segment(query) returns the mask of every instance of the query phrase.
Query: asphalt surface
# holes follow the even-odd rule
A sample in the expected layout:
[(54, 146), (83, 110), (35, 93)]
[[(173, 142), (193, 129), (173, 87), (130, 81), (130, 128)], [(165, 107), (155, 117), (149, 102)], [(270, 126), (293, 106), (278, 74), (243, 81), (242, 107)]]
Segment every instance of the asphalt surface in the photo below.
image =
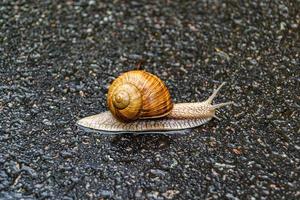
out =
[[(264, 1), (257, 0), (235, 1), (157, 1), (150, 3), (146, 1), (48, 1), (19, 1), (1, 0), (0, 5), (0, 199), (214, 199), (300, 199), (300, 172), (299, 85), (300, 0)], [(121, 73), (133, 69), (141, 62), (146, 70), (159, 76), (168, 86), (175, 102), (190, 102), (203, 100), (223, 81), (227, 82), (215, 102), (233, 100), (239, 105), (221, 109), (218, 115), (222, 120), (214, 120), (184, 135), (165, 136), (161, 135), (129, 135), (105, 136), (80, 130), (74, 125), (78, 119), (106, 110), (105, 95), (112, 80)]]

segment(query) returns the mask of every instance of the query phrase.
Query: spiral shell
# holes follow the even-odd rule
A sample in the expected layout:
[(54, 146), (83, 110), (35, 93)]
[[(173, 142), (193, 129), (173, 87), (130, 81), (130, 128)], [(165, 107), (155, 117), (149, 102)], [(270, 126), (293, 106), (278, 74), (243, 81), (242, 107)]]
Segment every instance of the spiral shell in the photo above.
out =
[(147, 72), (140, 70), (133, 70), (135, 71), (130, 71), (123, 74), (113, 81), (112, 85), (109, 88), (107, 99), (107, 103), (110, 110), (114, 117), (121, 121), (126, 121), (124, 122), (132, 121), (138, 119), (159, 118), (168, 115), (171, 111), (173, 107), (173, 103), (169, 92), (163, 81), (156, 76)]

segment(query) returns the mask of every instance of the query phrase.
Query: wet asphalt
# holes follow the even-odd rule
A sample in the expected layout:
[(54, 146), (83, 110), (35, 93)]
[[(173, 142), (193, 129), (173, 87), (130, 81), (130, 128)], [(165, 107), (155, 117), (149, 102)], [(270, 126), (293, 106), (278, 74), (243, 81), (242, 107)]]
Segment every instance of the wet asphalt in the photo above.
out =
[[(300, 64), (299, 59), (300, 45), (300, 2), (296, 0), (280, 1), (261, 1), (257, 0), (235, 1), (113, 1), (19, 1), (1, 0), (0, 5), (0, 199), (214, 199), (300, 199), (300, 133), (299, 124)], [(76, 127), (75, 122), (80, 118), (107, 110), (105, 95), (111, 81), (121, 73), (135, 68), (140, 62), (146, 71), (159, 75), (169, 88), (175, 102), (194, 102), (206, 99), (220, 83), (227, 82), (215, 102), (235, 101), (238, 106), (223, 108), (218, 114), (221, 120), (214, 120), (183, 135), (132, 135), (128, 134), (113, 136), (102, 135), (85, 131)]]

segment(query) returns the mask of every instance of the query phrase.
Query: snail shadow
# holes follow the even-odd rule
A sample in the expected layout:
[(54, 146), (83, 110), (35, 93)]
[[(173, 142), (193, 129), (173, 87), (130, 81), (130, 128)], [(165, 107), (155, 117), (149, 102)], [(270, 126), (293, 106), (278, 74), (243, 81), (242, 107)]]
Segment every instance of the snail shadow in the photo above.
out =
[(127, 134), (122, 134), (114, 137), (113, 137), (111, 141), (111, 145), (116, 148), (117, 151), (123, 151), (124, 149), (128, 149), (133, 152), (141, 152), (141, 150), (164, 149), (169, 148), (169, 147), (172, 142), (172, 138), (169, 136), (165, 135), (161, 135), (147, 134), (149, 135), (141, 134), (137, 135)]
[(135, 151), (147, 150), (164, 149), (168, 148), (173, 141), (174, 140), (190, 133), (191, 130), (189, 129), (175, 131), (171, 131), (137, 132), (114, 132), (100, 131), (88, 128), (83, 127), (79, 127), (79, 129), (85, 131), (83, 132), (89, 133), (98, 138), (106, 138), (111, 144), (113, 148), (114, 146), (116, 151), (124, 151), (124, 149)]
[(142, 150), (157, 150), (168, 149), (174, 140), (175, 140), (187, 134), (188, 134), (189, 130), (183, 130), (185, 131), (159, 132), (155, 132), (133, 133), (125, 133), (117, 135), (116, 136), (112, 138), (111, 143), (112, 146), (117, 147), (117, 149), (127, 148), (133, 149), (131, 150), (139, 152)]

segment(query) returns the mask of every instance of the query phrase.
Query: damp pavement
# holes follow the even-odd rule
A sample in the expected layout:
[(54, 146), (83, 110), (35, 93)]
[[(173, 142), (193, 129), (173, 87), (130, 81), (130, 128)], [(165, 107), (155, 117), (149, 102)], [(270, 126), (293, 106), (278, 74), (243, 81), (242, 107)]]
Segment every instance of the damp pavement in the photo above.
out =
[[(300, 199), (300, 189), (299, 86), (299, 46), (300, 2), (296, 0), (284, 1), (177, 1), (75, 1), (18, 1), (2, 0), (0, 4), (0, 199), (222, 199)], [(168, 86), (175, 102), (192, 102), (204, 100), (221, 82), (227, 82), (215, 102), (234, 101), (238, 105), (221, 109), (218, 114), (221, 120), (214, 120), (183, 135), (126, 135), (110, 136), (87, 132), (76, 127), (75, 122), (80, 118), (107, 110), (105, 95), (111, 81), (121, 73), (135, 68), (140, 63), (148, 71), (158, 75)]]

